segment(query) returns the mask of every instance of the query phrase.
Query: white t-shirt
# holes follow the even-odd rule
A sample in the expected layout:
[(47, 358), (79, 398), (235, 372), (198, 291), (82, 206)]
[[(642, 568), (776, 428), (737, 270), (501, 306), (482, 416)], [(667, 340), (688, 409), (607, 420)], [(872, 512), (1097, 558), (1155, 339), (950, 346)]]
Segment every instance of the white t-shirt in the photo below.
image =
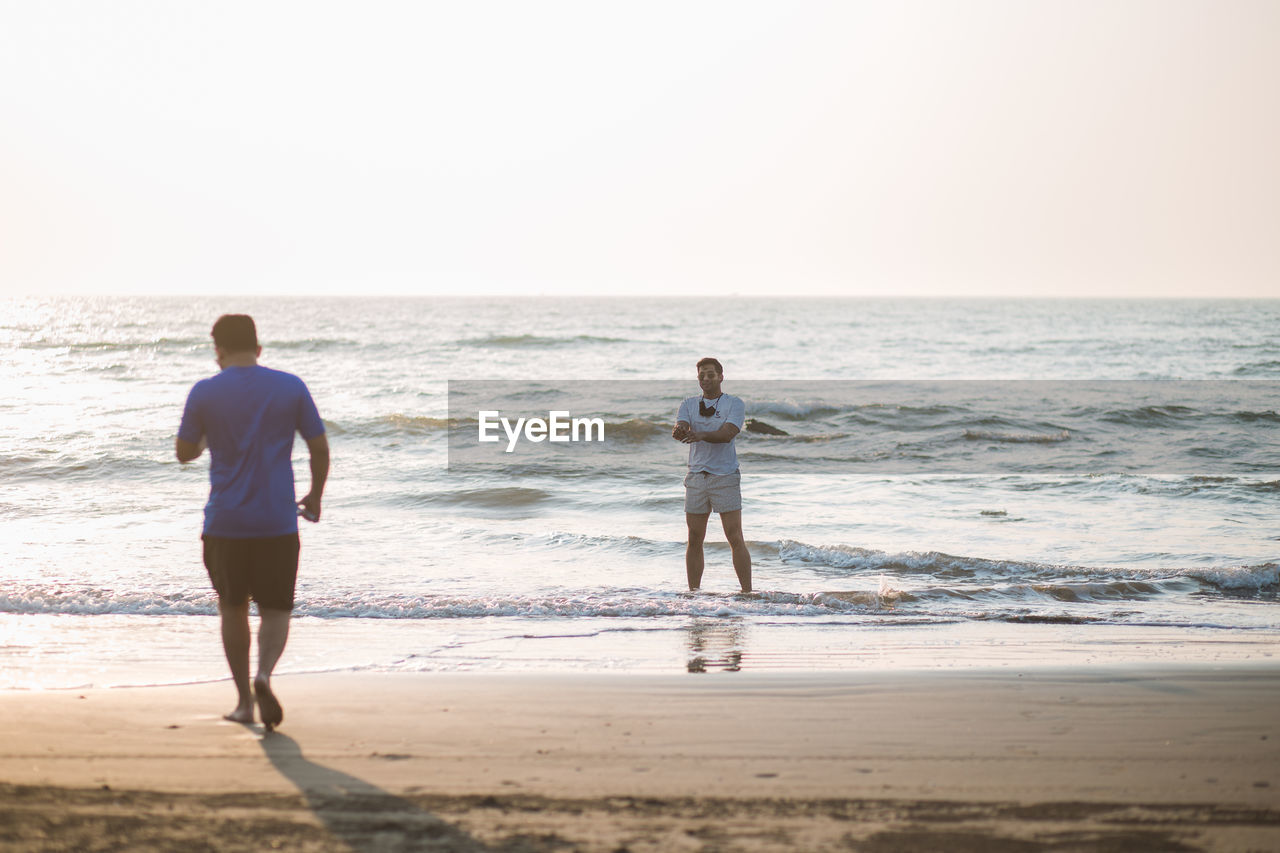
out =
[[(741, 399), (728, 394), (723, 394), (716, 401), (706, 401), (708, 406), (714, 407), (716, 414), (706, 417), (701, 416), (699, 402), (706, 399), (699, 395), (686, 398), (678, 409), (677, 420), (689, 423), (693, 430), (701, 432), (716, 431), (727, 422), (733, 424), (741, 431), (745, 421), (745, 405)], [(689, 446), (688, 468), (694, 472), (703, 471), (718, 475), (730, 474), (739, 469), (735, 446), (736, 438), (726, 443), (715, 443), (703, 441), (692, 442)]]

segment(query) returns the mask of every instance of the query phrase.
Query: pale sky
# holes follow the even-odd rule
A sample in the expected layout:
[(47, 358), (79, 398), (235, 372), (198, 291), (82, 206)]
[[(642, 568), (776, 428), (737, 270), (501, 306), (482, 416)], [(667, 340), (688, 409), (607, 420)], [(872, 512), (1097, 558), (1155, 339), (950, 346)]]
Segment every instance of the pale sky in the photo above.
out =
[(872, 296), (1280, 296), (1280, 2), (949, 0), (938, 2), (700, 2), (181, 2), (0, 0), (0, 293), (704, 294)]

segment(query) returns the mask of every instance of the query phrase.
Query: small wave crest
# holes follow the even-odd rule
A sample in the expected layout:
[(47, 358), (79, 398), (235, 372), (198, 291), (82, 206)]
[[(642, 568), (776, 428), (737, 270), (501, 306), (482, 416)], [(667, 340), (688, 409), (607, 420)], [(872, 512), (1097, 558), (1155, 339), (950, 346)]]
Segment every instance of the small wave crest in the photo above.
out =
[(609, 439), (618, 439), (630, 442), (640, 442), (651, 438), (668, 435), (671, 429), (671, 424), (640, 418), (633, 418), (620, 422), (605, 422), (604, 433)]
[(1234, 593), (1256, 593), (1280, 588), (1280, 563), (1267, 563), (1262, 565), (1207, 569), (1195, 568), (1186, 570), (1184, 574), (1224, 591)]
[(125, 353), (141, 351), (177, 351), (207, 348), (210, 343), (210, 338), (161, 338), (130, 340), (100, 340), (80, 341), (62, 340), (43, 338), (21, 344), (21, 348), (38, 350), (61, 349), (76, 353)]
[(540, 489), (524, 487), (508, 487), (469, 489), (426, 494), (416, 497), (416, 502), (424, 504), (464, 505), (494, 508), (511, 508), (526, 507), (547, 500), (552, 495)]
[(845, 410), (825, 402), (798, 402), (790, 400), (750, 400), (747, 407), (752, 414), (767, 414), (791, 420), (802, 420), (812, 418), (820, 418), (838, 414)]
[(1263, 376), (1268, 377), (1280, 375), (1280, 360), (1266, 360), (1251, 363), (1239, 366), (1232, 373), (1238, 376)]
[(1130, 426), (1147, 427), (1172, 426), (1182, 426), (1202, 414), (1197, 410), (1189, 407), (1174, 405), (1166, 406), (1149, 406), (1130, 409), (1111, 410), (1100, 417), (1102, 421)]
[(1230, 414), (1230, 419), (1236, 422), (1249, 424), (1256, 423), (1266, 423), (1273, 424), (1280, 423), (1280, 412), (1274, 411), (1238, 411)]
[(157, 471), (167, 469), (168, 463), (143, 455), (126, 455), (107, 452), (90, 451), (78, 453), (65, 452), (34, 455), (26, 454), (0, 455), (0, 474), (13, 480), (76, 479), (94, 479), (105, 476), (121, 478), (142, 478), (154, 476)]
[(1041, 571), (1046, 568), (1059, 569), (1034, 563), (955, 556), (936, 551), (891, 553), (841, 544), (828, 546), (812, 545), (792, 540), (780, 540), (776, 547), (779, 558), (784, 561), (794, 561), (824, 565), (834, 568), (874, 572), (922, 573), (942, 577), (967, 577), (982, 573), (1012, 575)]
[(992, 441), (1001, 443), (1024, 444), (1047, 444), (1064, 442), (1070, 440), (1071, 436), (1070, 431), (1066, 430), (1049, 434), (1006, 432), (987, 430), (966, 429), (963, 434), (964, 440), (977, 441)]
[(399, 435), (426, 435), (447, 431), (463, 422), (457, 419), (393, 413), (356, 421), (325, 421), (326, 429), (333, 434), (360, 437), (383, 437)]
[(478, 338), (460, 340), (458, 345), (476, 347), (524, 348), (526, 347), (539, 348), (596, 344), (628, 343), (627, 339), (621, 338), (586, 335), (565, 336), (563, 337), (524, 334), (520, 335), (491, 335)]
[(295, 340), (268, 341), (264, 342), (264, 349), (273, 350), (279, 349), (286, 350), (293, 350), (307, 352), (324, 352), (332, 349), (343, 348), (356, 348), (362, 346), (361, 342), (347, 339), (331, 338), (303, 338)]

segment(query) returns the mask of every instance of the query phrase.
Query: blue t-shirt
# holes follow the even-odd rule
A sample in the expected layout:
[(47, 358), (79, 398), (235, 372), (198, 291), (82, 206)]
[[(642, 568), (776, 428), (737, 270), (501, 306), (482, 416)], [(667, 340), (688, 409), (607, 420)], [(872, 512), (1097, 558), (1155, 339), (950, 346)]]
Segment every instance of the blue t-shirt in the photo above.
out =
[(297, 532), (296, 498), (291, 458), (295, 431), (308, 441), (326, 432), (306, 384), (295, 375), (259, 366), (224, 368), (220, 373), (196, 383), (188, 395), (177, 437), (196, 444), (205, 436), (210, 454), (210, 496), (205, 508), (204, 534), (230, 538), (272, 537)]

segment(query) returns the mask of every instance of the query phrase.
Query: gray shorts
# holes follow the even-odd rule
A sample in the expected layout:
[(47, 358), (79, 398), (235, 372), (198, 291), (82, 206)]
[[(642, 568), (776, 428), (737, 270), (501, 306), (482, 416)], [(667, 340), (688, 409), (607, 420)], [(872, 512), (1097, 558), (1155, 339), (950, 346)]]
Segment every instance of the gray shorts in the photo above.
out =
[(722, 513), (742, 510), (739, 470), (723, 476), (700, 471), (688, 473), (683, 481), (686, 488), (685, 513), (704, 514), (712, 512)]

